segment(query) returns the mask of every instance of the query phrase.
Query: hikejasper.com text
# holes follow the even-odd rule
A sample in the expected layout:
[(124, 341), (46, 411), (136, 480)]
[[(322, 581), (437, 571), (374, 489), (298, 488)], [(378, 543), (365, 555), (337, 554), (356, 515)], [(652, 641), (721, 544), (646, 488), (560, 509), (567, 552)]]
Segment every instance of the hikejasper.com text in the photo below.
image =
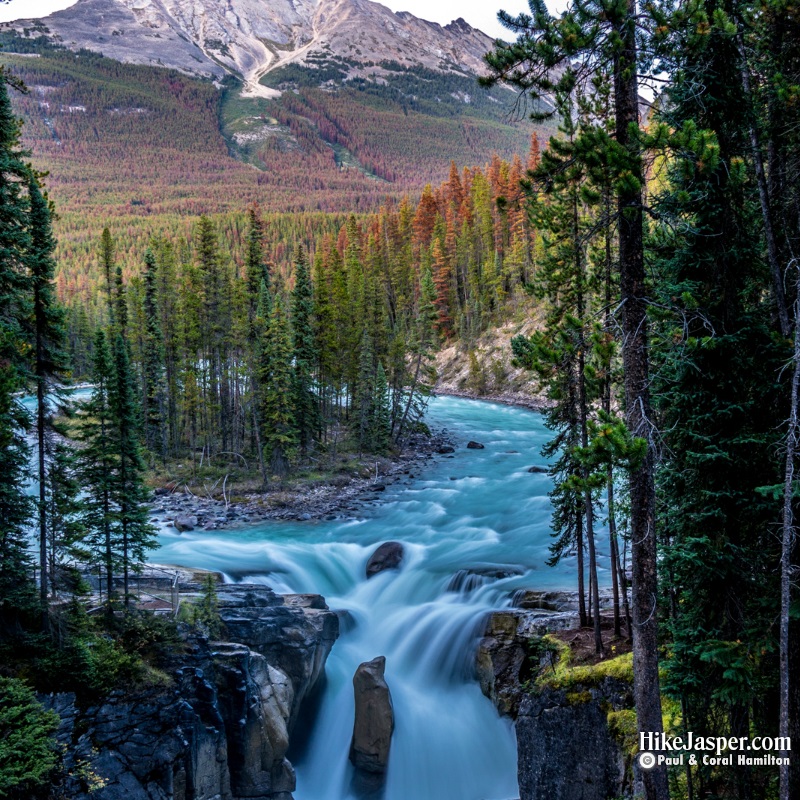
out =
[[(791, 751), (791, 737), (737, 737), (725, 736), (709, 737), (695, 736), (692, 731), (683, 736), (670, 737), (663, 733), (639, 732), (640, 763), (646, 770), (658, 764), (684, 764), (684, 754), (689, 754), (687, 763), (710, 765), (774, 765), (789, 764), (788, 755)], [(760, 756), (750, 756), (743, 753), (752, 751), (764, 753)], [(779, 757), (768, 751), (778, 752)]]

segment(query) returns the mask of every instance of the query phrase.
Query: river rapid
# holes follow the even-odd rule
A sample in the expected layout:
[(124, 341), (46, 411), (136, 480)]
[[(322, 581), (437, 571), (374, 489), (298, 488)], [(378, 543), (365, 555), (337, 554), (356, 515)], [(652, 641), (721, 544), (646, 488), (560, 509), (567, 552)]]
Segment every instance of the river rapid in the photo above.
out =
[[(326, 664), (327, 681), (312, 728), (301, 752), (292, 754), (297, 771), (297, 800), (349, 800), (353, 796), (348, 756), (354, 709), (352, 677), (359, 664), (380, 655), (386, 656), (386, 679), (392, 694), (396, 726), (391, 746), (385, 800), (506, 800), (517, 797), (515, 740), (512, 727), (482, 695), (473, 675), (474, 652), (487, 611), (508, 606), (516, 588), (569, 589), (575, 585), (575, 563), (570, 557), (554, 568), (545, 566), (550, 540), (549, 476), (527, 472), (530, 466), (544, 463), (539, 451), (549, 435), (538, 413), (488, 402), (440, 397), (431, 402), (428, 420), (433, 427), (446, 428), (457, 448), (454, 456), (439, 456), (406, 481), (388, 487), (377, 506), (367, 507), (356, 521), (268, 522), (251, 528), (177, 534), (172, 528), (162, 531), (154, 562), (219, 570), (232, 580), (266, 583), (280, 593), (321, 593), (331, 608), (340, 612), (342, 633)], [(402, 568), (365, 579), (365, 564), (377, 545), (392, 539), (406, 546)], [(508, 573), (500, 578), (470, 573), (469, 569)], [(470, 438), (486, 445), (483, 450), (464, 447)]]

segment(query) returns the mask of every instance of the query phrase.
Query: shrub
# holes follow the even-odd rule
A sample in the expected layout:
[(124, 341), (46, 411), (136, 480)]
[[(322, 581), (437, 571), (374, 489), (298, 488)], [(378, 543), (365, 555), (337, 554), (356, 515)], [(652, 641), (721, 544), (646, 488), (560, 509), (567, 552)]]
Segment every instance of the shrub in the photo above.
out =
[(55, 740), (51, 737), (60, 722), (56, 712), (46, 710), (38, 703), (32, 690), (22, 680), (0, 677), (0, 798), (18, 796), (43, 784), (56, 765), (58, 760)]

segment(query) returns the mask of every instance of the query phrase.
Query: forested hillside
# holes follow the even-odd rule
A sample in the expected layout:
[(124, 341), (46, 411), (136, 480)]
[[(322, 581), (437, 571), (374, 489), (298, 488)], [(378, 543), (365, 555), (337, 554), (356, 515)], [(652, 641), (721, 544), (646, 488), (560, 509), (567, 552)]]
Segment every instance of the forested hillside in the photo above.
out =
[(509, 114), (507, 90), (482, 90), (463, 74), (448, 76), (421, 68), (406, 68), (387, 62), (392, 81), (362, 80), (318, 86), (330, 78), (324, 68), (289, 67), (268, 76), (287, 90), (278, 99), (241, 98), (241, 83), (231, 78), (221, 86), (164, 69), (123, 64), (86, 51), (74, 53), (51, 46), (43, 39), (25, 39), (6, 34), (3, 57), (30, 89), (13, 98), (15, 110), (29, 120), (22, 134), (37, 167), (51, 172), (50, 191), (58, 206), (57, 274), (60, 297), (69, 304), (94, 303), (99, 278), (95, 243), (104, 226), (111, 227), (126, 277), (137, 269), (142, 250), (153, 235), (188, 239), (197, 215), (213, 215), (225, 232), (224, 241), (240, 265), (244, 210), (257, 201), (265, 215), (267, 258), (285, 268), (298, 243), (310, 248), (318, 236), (341, 228), (343, 214), (375, 211), (388, 198), (416, 197), (426, 183), (444, 181), (451, 158), (464, 165), (485, 163), (495, 152), (508, 159), (527, 148), (532, 126)]

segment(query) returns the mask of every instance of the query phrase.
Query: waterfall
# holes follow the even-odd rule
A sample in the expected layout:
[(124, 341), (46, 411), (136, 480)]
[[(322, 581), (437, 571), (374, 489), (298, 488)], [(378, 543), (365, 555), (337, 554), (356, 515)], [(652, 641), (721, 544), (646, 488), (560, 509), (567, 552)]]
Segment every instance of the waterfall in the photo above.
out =
[[(507, 800), (517, 797), (515, 740), (512, 727), (482, 695), (473, 675), (474, 651), (486, 616), (491, 610), (509, 606), (514, 592), (522, 588), (555, 589), (574, 587), (575, 560), (567, 557), (555, 568), (544, 567), (550, 542), (549, 476), (527, 472), (531, 464), (541, 463), (540, 448), (549, 436), (538, 414), (492, 403), (439, 397), (430, 404), (429, 423), (449, 430), (458, 447), (453, 457), (439, 457), (406, 481), (388, 487), (379, 506), (370, 508), (357, 520), (268, 523), (244, 529), (180, 534), (165, 528), (153, 561), (213, 569), (269, 585), (279, 592), (322, 593), (332, 609), (342, 612), (342, 633), (326, 664), (327, 681), (303, 752), (293, 755), (298, 781), (296, 800), (351, 800), (352, 769), (348, 760), (354, 709), (352, 678), (358, 664), (380, 655), (386, 656), (386, 679), (393, 697), (395, 723), (384, 800)], [(379, 543), (391, 540), (402, 542), (406, 551), (400, 568), (365, 579), (366, 562)], [(485, 450), (467, 450), (464, 446), (470, 438), (485, 443)]]

